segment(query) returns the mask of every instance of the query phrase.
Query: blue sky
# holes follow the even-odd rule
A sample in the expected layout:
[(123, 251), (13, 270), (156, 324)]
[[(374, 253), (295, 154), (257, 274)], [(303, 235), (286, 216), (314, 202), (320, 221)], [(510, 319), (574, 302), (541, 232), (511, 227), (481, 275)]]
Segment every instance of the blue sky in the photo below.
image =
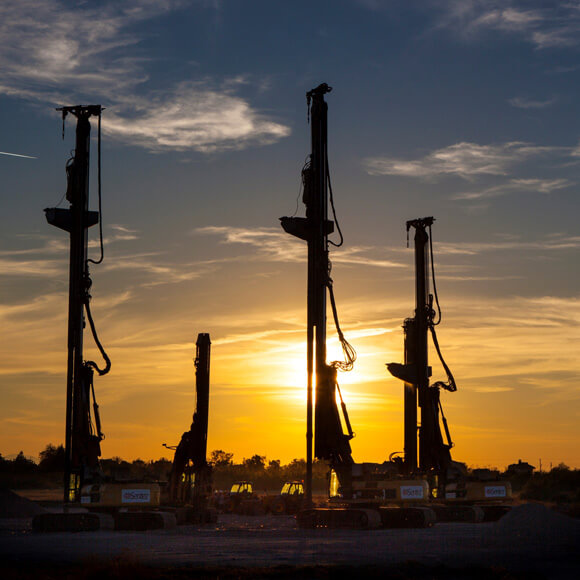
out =
[[(413, 313), (412, 252), (406, 249), (405, 220), (433, 214), (439, 292), (445, 314), (440, 340), (459, 383), (459, 393), (445, 397), (450, 425), (456, 427), (458, 459), (480, 464), (506, 464), (519, 458), (580, 464), (577, 450), (580, 298), (578, 292), (580, 120), (578, 98), (580, 63), (580, 2), (441, 0), (410, 1), (348, 0), (303, 2), (130, 0), (123, 3), (5, 0), (0, 7), (0, 170), (1, 182), (0, 315), (3, 326), (0, 371), (0, 453), (34, 453), (63, 437), (67, 267), (68, 239), (45, 222), (42, 209), (60, 203), (66, 187), (64, 167), (74, 143), (74, 123), (69, 119), (63, 142), (57, 105), (103, 104), (103, 215), (106, 262), (92, 268), (94, 316), (114, 367), (97, 387), (109, 435), (104, 455), (158, 457), (161, 443), (178, 437), (191, 421), (192, 350), (197, 332), (210, 332), (214, 345), (210, 447), (234, 451), (238, 459), (256, 452), (286, 459), (303, 455), (302, 365), (305, 318), (305, 247), (282, 232), (277, 218), (295, 212), (301, 169), (310, 147), (305, 92), (325, 81), (334, 88), (329, 95), (329, 150), (332, 179), (345, 246), (331, 255), (342, 326), (359, 353), (358, 369), (343, 378), (359, 436), (353, 447), (356, 459), (382, 460), (402, 439), (399, 385), (385, 374), (384, 362), (402, 359), (402, 320)], [(264, 431), (275, 428), (280, 436), (265, 444)], [(96, 168), (93, 163), (91, 199), (96, 204)]]

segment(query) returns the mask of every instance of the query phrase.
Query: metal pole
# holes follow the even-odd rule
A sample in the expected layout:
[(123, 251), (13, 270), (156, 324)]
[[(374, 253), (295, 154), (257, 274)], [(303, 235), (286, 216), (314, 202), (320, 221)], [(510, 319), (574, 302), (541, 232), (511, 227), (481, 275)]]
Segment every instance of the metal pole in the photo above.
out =
[(421, 410), (421, 426), (419, 432), (419, 468), (423, 470), (431, 468), (433, 461), (433, 435), (435, 427), (433, 423), (432, 403), (429, 391), (429, 384), (430, 372), (428, 361), (428, 335), (430, 311), (427, 266), (427, 246), (429, 239), (426, 229), (434, 222), (432, 216), (407, 222), (407, 228), (414, 227), (415, 231), (414, 241), (415, 249), (414, 253), (415, 261), (415, 284), (416, 304), (413, 333), (414, 353), (414, 363), (417, 375), (416, 387), (418, 394), (418, 403)]
[(199, 333), (197, 338), (196, 347), (196, 357), (195, 361), (196, 369), (196, 410), (195, 412), (198, 424), (196, 425), (200, 438), (197, 456), (195, 459), (196, 464), (205, 464), (207, 456), (207, 444), (209, 413), (209, 388), (210, 366), (210, 350), (211, 346), (210, 335), (207, 333)]
[[(312, 422), (312, 388), (315, 381), (317, 402), (322, 395), (320, 390), (326, 388), (326, 281), (328, 274), (327, 209), (327, 174), (326, 170), (327, 140), (327, 116), (328, 106), (323, 97), (331, 90), (325, 83), (307, 93), (307, 100), (312, 103), (311, 108), (311, 165), (312, 187), (308, 201), (306, 214), (314, 231), (308, 241), (309, 258), (308, 337), (311, 342), (310, 349), (310, 357), (314, 352), (314, 363), (311, 367), (309, 385), (310, 390), (309, 397), (311, 405), (308, 411), (311, 424)], [(312, 443), (308, 448), (309, 457), (307, 461), (307, 504), (312, 505)], [(318, 458), (319, 420), (319, 404), (316, 404), (314, 421), (316, 430), (314, 442), (314, 453)]]
[(83, 218), (88, 206), (90, 127), (89, 118), (90, 114), (84, 110), (80, 110), (77, 119), (73, 182), (67, 193), (67, 198), (71, 204), (72, 228), (70, 234), (69, 320), (68, 341), (67, 410), (67, 438), (65, 450), (69, 472), (65, 474), (68, 490), (65, 490), (65, 502), (77, 501), (78, 479), (81, 475), (78, 468), (79, 443), (74, 436), (78, 434), (82, 400), (83, 332), (84, 327), (83, 304), (82, 298), (83, 290), (82, 285), (86, 269), (88, 239), (87, 230)]
[[(406, 381), (404, 383), (404, 470), (407, 475), (414, 473), (417, 469), (417, 389), (414, 382)], [(414, 356), (416, 327), (414, 318), (407, 318), (404, 323), (404, 363), (410, 368), (414, 368), (413, 366), (416, 361)]]
[(305, 491), (305, 507), (308, 508), (312, 506), (312, 492), (313, 438), (313, 345), (313, 330), (310, 324), (308, 324), (307, 335), (307, 425), (306, 438), (307, 442), (306, 455), (306, 468)]

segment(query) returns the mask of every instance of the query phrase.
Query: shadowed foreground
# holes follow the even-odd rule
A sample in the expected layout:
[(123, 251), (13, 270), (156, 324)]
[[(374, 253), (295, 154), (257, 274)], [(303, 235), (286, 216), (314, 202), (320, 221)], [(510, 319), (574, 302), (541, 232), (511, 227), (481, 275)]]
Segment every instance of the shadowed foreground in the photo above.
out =
[(526, 504), (515, 508), (499, 522), (479, 524), (438, 524), (429, 529), (356, 531), (348, 530), (303, 530), (295, 528), (294, 517), (265, 517), (221, 516), (218, 524), (203, 526), (182, 526), (173, 530), (149, 532), (112, 532), (37, 534), (30, 533), (27, 519), (0, 520), (0, 558), (3, 563), (2, 576), (10, 578), (117, 578), (142, 580), (172, 578), (325, 578), (346, 574), (367, 578), (575, 578), (580, 562), (577, 552), (580, 545), (580, 521), (552, 512), (540, 504)]

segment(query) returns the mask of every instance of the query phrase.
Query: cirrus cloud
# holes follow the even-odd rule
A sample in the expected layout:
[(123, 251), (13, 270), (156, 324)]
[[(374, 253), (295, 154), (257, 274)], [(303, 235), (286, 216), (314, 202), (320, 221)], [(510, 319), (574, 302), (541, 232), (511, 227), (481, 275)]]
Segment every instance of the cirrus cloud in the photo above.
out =
[(439, 15), (436, 27), (454, 30), (457, 35), (469, 40), (478, 39), (485, 31), (493, 31), (519, 37), (539, 49), (558, 48), (580, 45), (580, 5), (576, 2), (559, 2), (547, 3), (540, 0), (471, 0), (443, 0), (436, 3), (439, 9)]
[[(289, 135), (291, 129), (256, 110), (238, 91), (248, 82), (240, 77), (219, 79), (204, 78), (190, 83), (169, 83), (162, 88), (153, 89), (151, 64), (155, 59), (146, 55), (145, 37), (137, 32), (136, 25), (187, 6), (192, 10), (205, 8), (205, 3), (179, 0), (129, 0), (121, 3), (105, 2), (96, 7), (89, 3), (75, 3), (65, 0), (7, 0), (0, 5), (0, 67), (3, 73), (0, 83), (0, 95), (27, 100), (35, 104), (102, 101), (108, 109), (104, 116), (103, 132), (122, 142), (145, 148), (153, 152), (194, 150), (204, 154), (273, 143)], [(257, 91), (264, 85), (257, 80)]]
[(394, 175), (424, 178), (432, 178), (444, 175), (453, 175), (466, 179), (484, 175), (506, 175), (510, 167), (517, 163), (523, 162), (534, 156), (560, 151), (568, 148), (538, 146), (524, 142), (515, 141), (502, 144), (492, 145), (484, 145), (468, 142), (461, 142), (434, 151), (419, 159), (411, 160), (400, 159), (391, 157), (372, 157), (363, 161), (370, 175)]

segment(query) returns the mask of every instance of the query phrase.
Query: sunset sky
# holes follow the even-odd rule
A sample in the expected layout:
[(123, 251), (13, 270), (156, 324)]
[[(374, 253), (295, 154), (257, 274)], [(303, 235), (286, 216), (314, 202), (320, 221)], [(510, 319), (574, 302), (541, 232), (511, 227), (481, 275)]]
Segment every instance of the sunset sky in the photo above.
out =
[[(36, 456), (47, 444), (64, 442), (69, 235), (45, 223), (44, 207), (67, 207), (65, 165), (74, 146), (74, 119), (68, 118), (64, 140), (57, 105), (100, 104), (105, 107), (102, 124), (104, 263), (91, 267), (93, 317), (112, 363), (111, 373), (94, 381), (105, 433), (103, 456), (150, 459), (170, 456), (161, 443), (175, 444), (190, 424), (194, 406), (194, 357), (197, 333), (209, 332), (212, 342), (209, 448), (233, 452), (235, 461), (258, 454), (286, 462), (305, 455), (306, 244), (282, 232), (278, 217), (305, 213), (299, 198), (300, 171), (311, 148), (305, 93), (325, 81), (334, 88), (329, 95), (329, 160), (337, 211), (345, 246), (331, 251), (334, 286), (343, 333), (359, 354), (353, 372), (338, 375), (356, 437), (352, 442), (355, 461), (381, 461), (402, 448), (402, 384), (388, 374), (384, 363), (403, 360), (403, 320), (414, 313), (413, 251), (406, 247), (405, 221), (432, 215), (436, 273), (443, 318), (437, 336), (459, 389), (441, 396), (455, 445), (452, 457), (469, 465), (503, 467), (520, 459), (545, 468), (562, 462), (580, 469), (580, 226), (580, 1), (525, 0), (292, 0), (128, 0), (122, 1), (4, 0), (0, 5), (0, 221), (0, 453)], [(92, 141), (91, 208), (97, 209), (96, 141)], [(329, 318), (329, 360), (339, 356), (337, 339)], [(86, 358), (100, 361), (89, 332), (85, 334)], [(91, 257), (98, 258), (98, 228), (91, 228)], [(433, 353), (434, 381), (445, 376)]]

